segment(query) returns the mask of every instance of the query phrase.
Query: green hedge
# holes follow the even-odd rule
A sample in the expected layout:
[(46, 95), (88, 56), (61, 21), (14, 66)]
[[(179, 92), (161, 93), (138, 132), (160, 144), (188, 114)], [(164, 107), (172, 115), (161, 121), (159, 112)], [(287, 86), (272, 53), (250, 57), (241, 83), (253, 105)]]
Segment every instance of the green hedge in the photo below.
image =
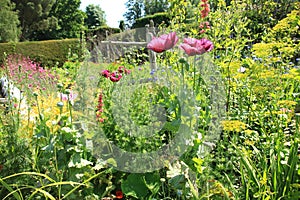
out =
[(94, 39), (101, 40), (105, 40), (106, 38), (106, 31), (108, 31), (108, 35), (115, 34), (115, 33), (119, 33), (122, 31), (118, 28), (113, 28), (106, 26), (102, 26), (100, 27), (99, 27), (95, 29), (89, 29), (85, 31), (85, 34), (88, 40)]
[(170, 21), (170, 19), (168, 13), (164, 12), (161, 13), (157, 13), (152, 15), (148, 15), (144, 17), (137, 19), (133, 25), (132, 24), (132, 28), (140, 28), (144, 27), (151, 22), (149, 21), (152, 20), (153, 20), (155, 28), (163, 23), (167, 26), (169, 25)]
[(30, 57), (33, 61), (38, 62), (43, 66), (51, 67), (52, 66), (62, 66), (67, 60), (71, 59), (72, 56), (76, 55), (79, 60), (83, 58), (83, 51), (81, 43), (79, 39), (66, 39), (62, 40), (58, 40), (36, 41), (29, 42), (9, 43), (0, 43), (0, 64), (2, 65), (5, 59), (5, 55), (18, 54), (28, 57)]

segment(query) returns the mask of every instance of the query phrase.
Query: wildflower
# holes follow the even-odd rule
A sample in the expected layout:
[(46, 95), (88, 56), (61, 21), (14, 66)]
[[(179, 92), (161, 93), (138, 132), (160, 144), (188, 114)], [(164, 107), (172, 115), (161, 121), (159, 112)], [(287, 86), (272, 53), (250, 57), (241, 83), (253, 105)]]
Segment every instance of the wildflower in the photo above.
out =
[(201, 17), (203, 18), (207, 17), (209, 12), (210, 12), (210, 8), (208, 2), (207, 4), (208, 0), (202, 0), (203, 4), (200, 5), (203, 7), (203, 10), (201, 10)]
[(122, 199), (123, 198), (123, 194), (122, 191), (118, 190), (117, 192), (116, 190), (116, 199)]
[(66, 94), (62, 93), (60, 93), (60, 97), (62, 101), (70, 101), (71, 102), (75, 100), (78, 95), (79, 94), (76, 94), (71, 91), (66, 90)]
[(243, 73), (247, 70), (246, 69), (245, 67), (240, 67), (238, 70), (238, 72)]
[(174, 47), (178, 41), (178, 37), (177, 37), (175, 32), (171, 32), (170, 34), (166, 34), (162, 35), (159, 37), (153, 37), (153, 39), (148, 43), (147, 48), (155, 52), (160, 53), (170, 49)]
[(184, 43), (181, 44), (180, 47), (182, 49), (188, 54), (188, 56), (200, 55), (207, 52), (211, 51), (213, 48), (213, 44), (210, 40), (203, 38), (199, 40), (194, 38), (184, 38)]
[(122, 74), (122, 73), (129, 74), (130, 74), (130, 70), (125, 68), (124, 66), (120, 66), (118, 69), (118, 72)]
[(105, 78), (109, 78), (110, 76), (110, 71), (108, 70), (103, 70), (101, 73), (101, 75), (105, 77)]
[(103, 102), (103, 96), (102, 92), (100, 92), (98, 98), (98, 104), (96, 108), (96, 117), (98, 120), (98, 121), (102, 123), (103, 121), (104, 123), (104, 119), (102, 117), (101, 119), (101, 114), (103, 113), (103, 109), (104, 105)]
[(110, 77), (109, 77), (112, 82), (118, 82), (122, 77), (122, 75), (120, 74), (116, 74), (118, 73), (113, 72)]
[(226, 121), (222, 121), (221, 123), (223, 127), (224, 132), (225, 131), (229, 131), (240, 132), (246, 129), (247, 127), (248, 126), (244, 123), (240, 121), (236, 120), (224, 120)]

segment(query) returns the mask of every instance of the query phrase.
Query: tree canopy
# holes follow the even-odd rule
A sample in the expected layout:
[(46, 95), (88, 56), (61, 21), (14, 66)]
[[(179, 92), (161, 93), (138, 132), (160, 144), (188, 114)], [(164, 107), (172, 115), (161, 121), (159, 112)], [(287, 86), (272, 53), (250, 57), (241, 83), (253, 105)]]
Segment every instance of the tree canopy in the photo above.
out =
[(29, 40), (40, 40), (51, 39), (70, 38), (79, 37), (80, 31), (84, 29), (84, 23), (85, 13), (79, 9), (81, 1), (79, 0), (10, 0), (16, 5), (15, 9), (18, 13), (20, 24), (21, 32), (20, 41)]
[(126, 5), (127, 10), (125, 14), (124, 15), (125, 18), (127, 23), (127, 26), (130, 26), (134, 24), (136, 20), (147, 15), (152, 15), (156, 13), (165, 12), (168, 10), (169, 5), (168, 0), (128, 0), (125, 5)]
[(20, 33), (21, 31), (19, 27), (20, 21), (19, 23), (18, 17), (18, 13), (14, 11), (14, 4), (11, 3), (10, 0), (0, 0), (0, 42), (6, 42), (13, 41), (17, 41)]
[(85, 14), (86, 13), (85, 25), (90, 29), (93, 29), (102, 26), (106, 24), (105, 13), (101, 8), (99, 5), (89, 4), (86, 8)]

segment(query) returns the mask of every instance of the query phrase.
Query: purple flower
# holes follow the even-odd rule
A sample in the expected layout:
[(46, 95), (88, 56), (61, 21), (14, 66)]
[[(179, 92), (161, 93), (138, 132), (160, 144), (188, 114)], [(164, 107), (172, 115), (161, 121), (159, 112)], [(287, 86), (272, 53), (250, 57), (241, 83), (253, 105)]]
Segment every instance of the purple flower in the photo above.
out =
[(174, 47), (178, 41), (178, 37), (176, 36), (176, 32), (171, 32), (170, 34), (166, 34), (162, 35), (159, 37), (153, 37), (153, 39), (148, 43), (147, 48), (155, 52), (160, 53), (164, 51), (168, 50)]

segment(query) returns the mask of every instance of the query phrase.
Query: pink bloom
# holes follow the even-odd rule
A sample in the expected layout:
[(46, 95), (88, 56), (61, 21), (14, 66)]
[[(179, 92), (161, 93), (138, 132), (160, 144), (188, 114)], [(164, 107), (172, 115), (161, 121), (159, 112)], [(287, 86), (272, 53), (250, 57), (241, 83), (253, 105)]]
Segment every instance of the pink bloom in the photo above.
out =
[(122, 75), (120, 74), (116, 74), (115, 72), (113, 73), (112, 73), (110, 77), (109, 77), (112, 82), (118, 82), (122, 77)]
[(174, 47), (178, 41), (178, 37), (176, 36), (176, 32), (171, 32), (170, 34), (166, 34), (162, 35), (159, 37), (153, 37), (153, 39), (148, 43), (147, 48), (158, 53), (160, 53), (164, 51), (168, 50)]
[(63, 101), (69, 101), (67, 100), (71, 101), (75, 100), (78, 95), (72, 92), (69, 93), (71, 94), (64, 94), (62, 93), (60, 94), (62, 102)]
[(108, 70), (103, 70), (101, 73), (101, 75), (105, 77), (105, 78), (109, 78), (110, 76), (110, 71)]
[(183, 43), (180, 46), (180, 48), (184, 50), (187, 55), (188, 53), (188, 56), (200, 55), (207, 52), (211, 51), (213, 48), (213, 43), (209, 40), (204, 38), (199, 40), (194, 38), (185, 38)]

